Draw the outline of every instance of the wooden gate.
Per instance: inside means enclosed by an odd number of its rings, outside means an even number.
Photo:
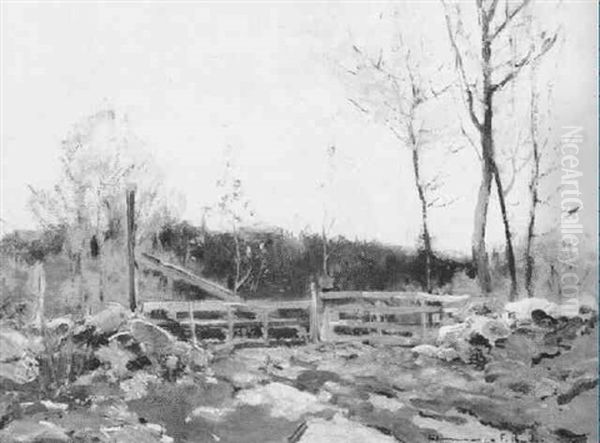
[[[319,299],[323,305],[320,334],[323,341],[347,341],[371,339],[393,341],[409,344],[417,344],[429,340],[442,320],[444,313],[441,303],[429,302],[421,293],[399,292],[384,292],[344,291],[321,293]]]
[[[183,338],[193,341],[270,344],[276,342],[297,343],[311,341],[324,341],[328,342],[362,340],[390,341],[408,345],[413,345],[429,340],[443,319],[444,309],[441,303],[428,301],[426,294],[401,292],[377,292],[351,291],[319,293],[313,288],[310,299],[286,301],[254,300],[244,302],[204,301],[176,301],[144,302],[141,310],[156,323]]]

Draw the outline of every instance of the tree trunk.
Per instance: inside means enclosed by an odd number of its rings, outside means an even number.
[[[129,187],[126,193],[127,219],[127,240],[128,260],[129,282],[129,303],[131,312],[135,312],[137,305],[137,300],[135,274],[135,227],[136,229],[135,220],[135,188]]]
[[[525,252],[525,287],[529,298],[534,297],[535,293],[533,281],[533,274],[535,262],[532,251],[535,232],[536,210],[538,202],[538,190],[540,155],[536,131],[536,115],[537,113],[535,92],[532,92],[530,114],[530,132],[532,143],[533,158],[531,179],[529,184],[530,198],[530,207],[528,217],[528,225]]]
[[[482,60],[484,117],[483,122],[478,128],[480,134],[482,157],[481,155],[482,173],[474,219],[474,230],[472,240],[472,250],[473,258],[477,271],[477,277],[480,288],[483,294],[489,294],[491,290],[491,281],[485,239],[488,209],[494,169],[493,140],[493,90],[491,76],[491,42],[489,38],[489,20],[485,13],[480,14],[482,34],[482,45],[481,50]]]
[[[428,293],[432,293],[432,286],[431,271],[433,255],[431,244],[431,239],[428,227],[427,203],[425,193],[421,182],[420,171],[418,147],[416,145],[416,141],[412,128],[409,132],[411,140],[414,143],[412,147],[412,156],[413,168],[415,176],[415,180],[417,191],[421,206],[422,230],[422,235],[425,258],[425,288]]]
[[[512,242],[512,238],[507,211],[506,208],[504,193],[499,172],[496,164],[494,162],[494,175],[497,189],[497,193],[499,201],[505,236],[506,250],[506,257],[508,265],[510,278],[511,282],[509,296],[509,301],[514,301],[517,293],[517,281],[515,257]]]
[[[472,240],[472,253],[473,259],[477,272],[477,278],[479,286],[483,294],[489,294],[491,291],[491,281],[485,242],[486,224],[492,177],[492,171],[489,162],[485,161],[482,164],[482,175],[475,212],[474,223],[474,228]]]
[[[234,294],[237,295],[241,274],[241,256],[240,247],[237,229],[236,225],[234,223],[233,230],[233,235],[235,251],[235,276],[233,290]]]
[[[328,255],[329,257],[328,248],[328,241],[325,226],[325,222],[323,222],[322,231],[322,271],[324,277],[328,277]]]
[[[531,204],[529,212],[529,216],[525,252],[525,287],[529,298],[533,298],[535,294],[533,283],[533,271],[535,262],[532,253],[533,240],[535,227],[535,222],[537,199],[537,187],[531,188]]]

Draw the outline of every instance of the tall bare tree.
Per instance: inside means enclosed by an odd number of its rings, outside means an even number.
[[[255,215],[251,207],[250,200],[246,197],[241,180],[236,172],[232,156],[232,148],[228,147],[227,157],[224,172],[221,178],[217,181],[217,185],[221,192],[217,205],[219,211],[230,229],[233,240],[233,249],[232,253],[234,266],[231,286],[234,293],[238,294],[243,287],[252,292],[256,292],[259,284],[267,269],[267,250],[264,243],[253,244],[244,230],[244,225],[248,225]]]
[[[143,144],[132,132],[125,116],[112,109],[105,109],[77,122],[62,143],[61,156],[62,169],[60,178],[53,188],[47,190],[30,187],[29,205],[41,225],[61,225],[67,227],[67,250],[72,261],[73,279],[78,281],[80,296],[84,306],[88,304],[88,295],[82,280],[82,261],[88,254],[97,261],[98,275],[98,300],[103,304],[106,278],[105,239],[124,238],[120,227],[125,225],[124,220],[125,210],[123,196],[127,181],[139,182],[140,200],[136,217],[139,223],[141,237],[160,227],[162,221],[170,211],[166,196],[162,189],[162,177]]]
[[[452,201],[433,194],[440,188],[440,175],[433,177],[427,177],[423,170],[423,155],[432,138],[433,129],[429,126],[427,105],[432,105],[438,97],[447,90],[448,86],[434,86],[434,77],[438,77],[442,67],[438,66],[424,68],[399,36],[398,46],[389,51],[390,60],[386,60],[382,49],[375,58],[369,56],[357,46],[353,44],[353,49],[360,58],[360,63],[353,69],[346,70],[360,82],[365,72],[372,74],[370,81],[374,85],[367,85],[370,91],[378,91],[375,98],[367,97],[362,101],[354,97],[348,100],[360,111],[366,114],[383,115],[384,122],[401,144],[410,150],[415,187],[420,207],[421,229],[420,239],[425,257],[424,279],[426,292],[432,292],[433,287],[432,276],[432,268],[434,257],[429,222],[430,209],[449,205]]]
[[[477,272],[478,282],[483,293],[491,293],[491,281],[485,239],[487,218],[492,182],[495,182],[504,229],[507,259],[511,281],[509,297],[513,300],[517,291],[517,283],[515,259],[503,185],[495,157],[494,108],[496,96],[508,85],[515,81],[527,66],[542,58],[556,43],[557,33],[548,34],[542,31],[539,35],[529,35],[520,49],[512,37],[516,31],[516,24],[523,14],[523,10],[530,4],[532,0],[519,0],[514,6],[507,0],[504,5],[504,15],[499,10],[499,0],[474,0],[479,40],[475,45],[480,50],[470,51],[469,41],[463,27],[466,17],[461,4],[457,2],[450,4],[445,0],[441,0],[443,5],[450,44],[455,56],[455,62],[467,111],[472,124],[479,136],[481,167],[481,179],[474,217],[474,228],[472,240],[472,253]],[[469,67],[473,71],[473,75],[468,74]],[[506,46],[512,50],[506,51]]]
[[[321,230],[322,252],[322,276],[325,280],[329,278],[329,260],[333,251],[330,244],[331,242],[329,236],[330,232],[335,224],[335,217],[331,214],[330,197],[332,190],[332,186],[335,179],[336,159],[336,146],[332,144],[326,148],[326,158],[325,173],[323,179],[319,184],[323,200]]]
[[[552,94],[552,84],[548,85],[546,102],[547,112],[543,112],[541,108],[543,98],[538,88],[537,64],[534,64],[531,69],[529,115],[529,133],[531,150],[530,169],[530,178],[528,183],[529,199],[529,208],[527,220],[527,229],[524,254],[525,266],[524,273],[525,287],[528,297],[534,297],[535,293],[534,280],[535,259],[533,251],[536,234],[536,219],[539,206],[545,202],[540,196],[540,189],[541,181],[557,168],[556,155],[557,145],[551,146],[550,141],[551,129],[549,124]]]

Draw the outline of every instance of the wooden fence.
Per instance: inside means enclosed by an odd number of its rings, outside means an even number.
[[[379,292],[345,291],[324,293],[319,297],[323,306],[320,322],[320,335],[323,341],[340,341],[372,339],[388,339],[388,341],[400,341],[410,344],[422,343],[431,337],[431,331],[440,324],[443,317],[443,307],[438,303],[429,304],[420,293],[400,292]]]
[[[218,301],[178,301],[144,302],[142,311],[159,325],[179,336],[194,341],[218,341],[268,344],[272,341],[285,341],[289,342],[306,341],[317,331],[311,331],[311,324],[316,323],[310,319],[311,300],[301,300],[281,302],[273,302],[265,300],[255,300],[244,303],[233,303]]]
[[[184,338],[194,341],[223,341],[235,343],[254,343],[324,341],[347,341],[368,339],[421,343],[429,339],[444,317],[443,304],[429,300],[425,294],[401,292],[376,292],[350,291],[318,293],[313,286],[310,299],[287,301],[253,300],[242,303],[219,301],[162,301],[143,303],[142,311],[159,325]]]

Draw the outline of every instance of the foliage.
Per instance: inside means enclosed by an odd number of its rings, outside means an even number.
[[[260,251],[247,257],[254,269],[265,269],[259,278],[252,276],[251,283],[242,288],[241,294],[246,296],[275,297],[288,296],[292,297],[303,296],[310,281],[314,281],[322,271],[322,238],[320,234],[310,233],[295,236],[282,230],[262,231],[245,229],[243,233],[244,241],[252,251]],[[425,260],[422,252],[410,252],[400,248],[367,241],[351,241],[343,237],[329,238],[330,248],[336,252],[330,258],[329,270],[337,290],[412,290],[421,288],[423,284],[422,267]],[[207,232],[183,222],[164,227],[159,236],[164,253],[173,253],[180,262],[189,254],[188,267],[206,277],[233,286],[235,267],[233,250],[236,246],[231,232]],[[450,282],[455,272],[470,268],[466,261],[449,258],[435,257],[433,264],[433,277],[437,286],[441,287]]]

